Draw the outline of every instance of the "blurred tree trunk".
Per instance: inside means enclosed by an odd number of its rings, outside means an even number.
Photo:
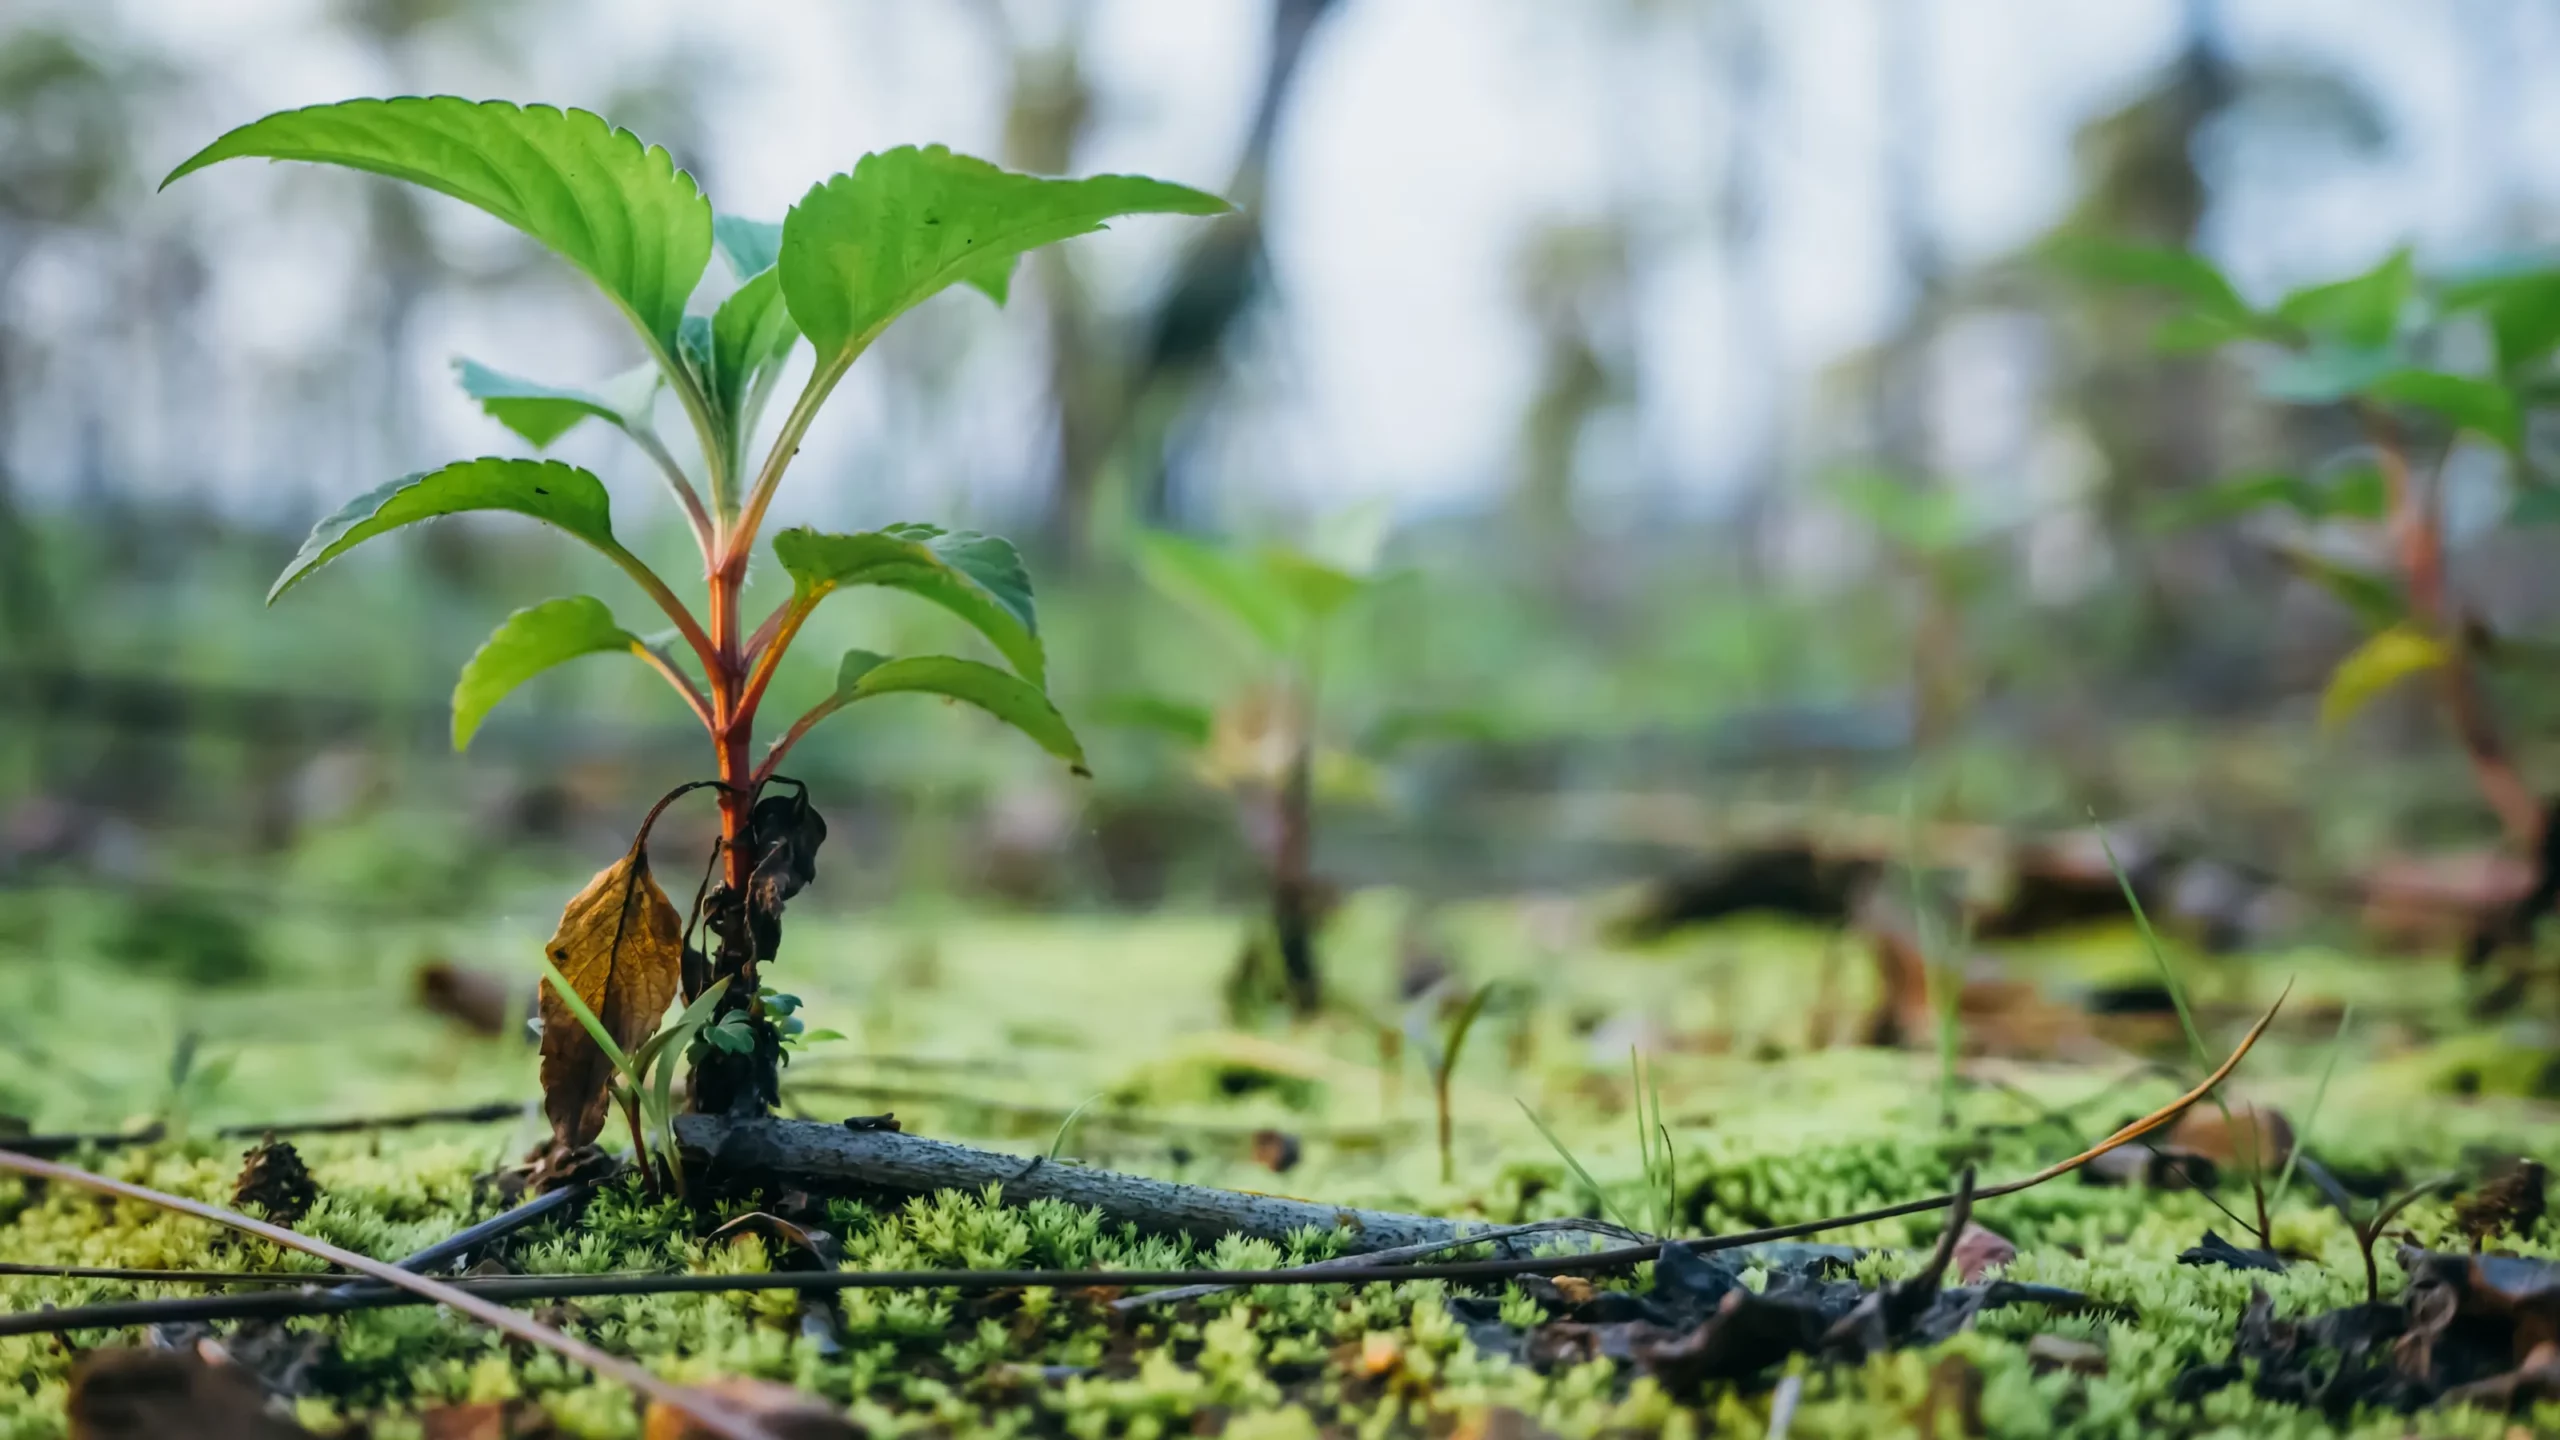
[[[1200,230],[1159,301],[1132,323],[1103,317],[1063,251],[1034,257],[1048,318],[1054,476],[1044,533],[1070,565],[1089,558],[1109,482],[1124,482],[1133,514],[1161,522],[1173,508],[1174,439],[1185,422],[1203,413],[1219,391],[1228,341],[1261,292],[1268,163],[1311,36],[1338,0],[1273,0],[1269,47],[1248,133],[1225,193],[1238,210]],[[1089,127],[1094,98],[1077,56],[1084,9],[1071,10],[1059,41],[1019,43],[999,6],[985,5],[981,13],[1003,38],[1012,62],[1004,155],[1014,167],[1051,174],[1069,171]]]
[[[2127,572],[2133,607],[2132,658],[2138,664],[2179,650],[2186,636],[2185,613],[2220,565],[2220,545],[2209,536],[2181,535],[2173,547],[2140,544],[2145,510],[2163,497],[2211,481],[2218,470],[2213,419],[2218,407],[2214,367],[2206,358],[2161,355],[2148,339],[2164,312],[2157,297],[2121,291],[2082,300],[2090,330],[2079,343],[2085,358],[2068,398],[2103,461],[2104,479],[2095,499],[2100,522]],[[2086,127],[2076,140],[2085,176],[2083,197],[2064,227],[2068,232],[2181,248],[2195,244],[2209,201],[2194,155],[2200,135],[2231,103],[2234,86],[2220,36],[2218,0],[2185,0],[2185,40],[2163,83],[2128,106]]]

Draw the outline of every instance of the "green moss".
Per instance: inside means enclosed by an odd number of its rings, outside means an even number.
[[[808,1009],[869,1039],[798,1060],[785,1085],[819,1115],[896,1108],[911,1130],[1040,1153],[1074,1100],[1141,1080],[1132,1103],[1088,1111],[1068,1153],[1155,1175],[1506,1221],[1572,1214],[1588,1202],[1510,1102],[1535,1104],[1624,1209],[1642,1187],[1623,1050],[1578,1028],[1577,1018],[1640,1018],[1666,1041],[1653,1064],[1678,1152],[1687,1224],[1715,1231],[1812,1218],[1948,1187],[1968,1163],[1989,1179],[2028,1172],[2177,1092],[2171,1079],[2125,1080],[2122,1063],[2009,1070],[2015,1086],[2073,1115],[2053,1124],[2008,1091],[1966,1088],[1954,1131],[1939,1127],[1932,1057],[1800,1048],[1819,939],[1746,928],[1639,957],[1583,949],[1566,963],[1526,942],[1516,910],[1451,915],[1475,975],[1533,975],[1542,999],[1471,1048],[1455,1092],[1460,1182],[1441,1184],[1420,1074],[1379,1073],[1375,1034],[1344,1021],[1235,1043],[1220,1038],[1218,983],[1233,931],[1225,919],[818,923],[793,932]],[[1604,1362],[1541,1375],[1476,1352],[1436,1283],[1249,1290],[1118,1317],[1082,1293],[843,1292],[830,1331],[787,1292],[590,1299],[558,1312],[572,1331],[673,1377],[762,1376],[825,1396],[875,1433],[1112,1436],[1448,1433],[1510,1408],[1563,1436],[1761,1433],[1768,1391],[1721,1385],[1679,1396]],[[2275,1218],[2278,1246],[2305,1257],[2279,1277],[2176,1264],[2205,1227],[2236,1228],[2201,1195],[2098,1188],[2068,1180],[1982,1205],[1979,1217],[2020,1246],[2011,1277],[2080,1288],[2131,1316],[2000,1310],[1946,1345],[1845,1368],[1806,1367],[1796,1436],[1920,1435],[1939,1366],[1976,1369],[1989,1435],[2503,1435],[2511,1422],[2553,1430],[2560,1416],[2363,1415],[2339,1427],[2232,1387],[2185,1406],[2165,1398],[2183,1368],[2224,1355],[2254,1279],[2292,1316],[2361,1298],[2355,1241],[2299,1183]],[[134,984],[114,993],[138,1034],[192,1023],[237,1063],[228,1086],[199,1100],[195,1129],[318,1106],[344,1112],[530,1093],[530,1059],[518,1042],[459,1039],[408,1009],[397,947],[347,960],[287,919],[267,927],[318,1020],[278,1018],[277,1001]],[[637,1435],[631,1399],[568,1365],[431,1310],[403,1308],[306,1323],[334,1341],[305,1424],[400,1438],[437,1404],[529,1397],[574,1436]],[[855,1268],[1262,1266],[1328,1257],[1339,1236],[1200,1244],[1145,1235],[1053,1201],[1012,1208],[991,1191],[877,1204],[830,1200],[824,1221]],[[495,1210],[473,1182],[531,1138],[503,1126],[314,1138],[303,1145],[325,1194],[307,1229],[376,1256],[408,1253]],[[2315,1143],[2342,1171],[2428,1174],[2483,1148],[2552,1156],[2560,1124],[2531,1102],[2428,1094],[2406,1083],[2401,1057],[2362,1055],[2339,1073]],[[314,1262],[144,1208],[0,1181],[0,1252],[20,1261],[308,1272]],[[701,1216],[623,1188],[511,1246],[520,1271],[760,1273],[775,1263],[761,1236],[707,1240],[719,1221],[769,1200],[747,1196]],[[48,1123],[107,1125],[160,1106],[166,1049],[140,1042],[81,1056],[79,1085],[8,1070],[10,1083],[44,1090]],[[0,1440],[60,1436],[71,1350],[38,1337],[0,1340]],[[199,1198],[226,1198],[240,1146],[197,1141],[96,1157],[106,1171]],[[2326,1052],[2324,1028],[2279,1029],[2243,1071],[2252,1094],[2299,1107]],[[2285,976],[2232,963],[2199,975],[2198,996],[2221,1044]],[[39,986],[0,966],[0,1006],[22,998],[35,1015],[106,1002],[105,985],[53,957]],[[2381,1008],[2371,971],[2344,956],[2303,956],[2300,998]],[[7,1309],[174,1292],[167,1287],[3,1277]],[[2041,1332],[2091,1339],[2107,1350],[2105,1375],[2035,1374],[2025,1347]],[[938,956],[932,987],[875,982],[824,957],[903,954],[921,944]],[[1382,1008],[1392,982],[1391,936],[1336,956],[1340,983]],[[2450,1027],[2458,994],[2427,972],[2396,985],[2407,1032]],[[2095,935],[2052,957],[2018,957],[2059,981],[2113,965],[2122,937]],[[1247,1136],[1266,1123],[1298,1132],[1305,1160],[1282,1178],[1253,1164]],[[1924,1214],[1826,1237],[1879,1248],[1925,1245],[1939,1223]],[[1004,1035],[1078,1015],[1083,1045],[1009,1051]],[[1225,1087],[1216,1068],[1240,1056],[1308,1088]],[[1908,1274],[1918,1257],[1902,1248],[1859,1262],[1867,1281]],[[2446,1207],[2430,1202],[2405,1219],[2420,1238],[2451,1239]],[[1515,1286],[1495,1292],[1510,1323],[1538,1320],[1537,1305]],[[2552,1254],[2558,1226],[2519,1247]]]

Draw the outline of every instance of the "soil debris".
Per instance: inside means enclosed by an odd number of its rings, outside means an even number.
[[[2222,1265],[2230,1268],[2281,1273],[2285,1267],[2282,1259],[2270,1251],[2236,1246],[2208,1227],[2199,1244],[2180,1253],[2177,1260],[2184,1265]]]
[[[820,1398],[783,1384],[758,1379],[732,1378],[703,1383],[693,1388],[753,1422],[775,1440],[857,1440],[864,1432]],[[716,1435],[669,1406],[653,1402],[648,1411],[643,1440],[718,1440]]]
[[[2536,1160],[2519,1158],[2493,1175],[2453,1207],[2454,1224],[2471,1239],[2475,1253],[2489,1240],[2504,1235],[2528,1235],[2546,1214],[2546,1167]]]
[[[2560,1264],[2511,1256],[2444,1254],[2407,1247],[2399,1258],[2411,1280],[2399,1301],[2353,1304],[2299,1321],[2278,1320],[2264,1288],[2254,1289],[2227,1361],[2195,1366],[2180,1376],[2172,1393],[2189,1401],[2242,1379],[2254,1361],[2256,1393],[2265,1398],[2321,1410],[2333,1418],[2343,1418],[2360,1405],[2409,1411],[2431,1404],[2469,1404],[2509,1409],[2560,1396]]]
[[[270,1133],[247,1153],[233,1189],[233,1206],[244,1209],[255,1207],[269,1222],[290,1227],[298,1224],[319,1200],[319,1188],[295,1147]]]

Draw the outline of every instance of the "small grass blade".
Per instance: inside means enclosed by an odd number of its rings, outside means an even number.
[[[2310,1103],[2274,1190],[2274,1201],[2279,1204],[2287,1191],[2303,1149],[2307,1146],[2325,1101],[2326,1094],[2344,1048],[2347,1031],[2353,1016],[2353,1007],[2350,1003],[2342,1011],[2339,1023]]]
[[[1105,1097],[1105,1092],[1097,1092],[1075,1106],[1062,1120],[1046,1155],[1047,1162],[1054,1163],[1059,1160],[1073,1127],[1088,1108]]]
[[[1585,1188],[1595,1197],[1610,1219],[1632,1230],[1636,1228],[1620,1213],[1596,1180],[1533,1109],[1515,1097],[1515,1101],[1534,1126]]]
[[[608,1030],[546,954],[542,958],[545,980],[560,997],[592,1039],[620,1072],[634,1083],[638,1080],[629,1057],[615,1041]]]

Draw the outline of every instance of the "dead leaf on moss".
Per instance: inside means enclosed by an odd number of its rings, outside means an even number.
[[[843,1413],[819,1397],[779,1383],[755,1379],[735,1378],[709,1381],[694,1388],[755,1423],[776,1440],[855,1440],[863,1434]],[[717,1440],[713,1433],[694,1424],[687,1416],[656,1402],[648,1409],[644,1440]]]
[[[500,1402],[486,1402],[440,1407],[419,1416],[424,1440],[553,1440],[562,1435],[539,1402],[523,1399]]]
[[[214,1366],[186,1350],[104,1349],[85,1354],[72,1369],[67,1410],[72,1440],[310,1440],[311,1431],[267,1413],[262,1389],[235,1366]]]
[[[2259,1105],[2234,1105],[2227,1117],[2219,1108],[2200,1106],[2191,1109],[2168,1131],[2163,1149],[2180,1149],[2204,1156],[2220,1166],[2246,1169],[2252,1162],[2271,1170],[2282,1166],[2289,1155],[2295,1138],[2283,1112]]]
[[[551,960],[626,1053],[653,1033],[677,990],[681,971],[682,917],[651,876],[645,850],[636,848],[602,871],[568,904],[547,949]],[[593,1142],[604,1127],[614,1066],[554,989],[546,983],[542,993],[541,1080],[547,1114],[560,1145],[572,1148]]]
[[[1972,1284],[1980,1280],[1987,1271],[2013,1262],[2017,1255],[2015,1245],[2003,1236],[1977,1223],[1968,1222],[1961,1231],[1953,1250],[1953,1263],[1961,1283]]]

